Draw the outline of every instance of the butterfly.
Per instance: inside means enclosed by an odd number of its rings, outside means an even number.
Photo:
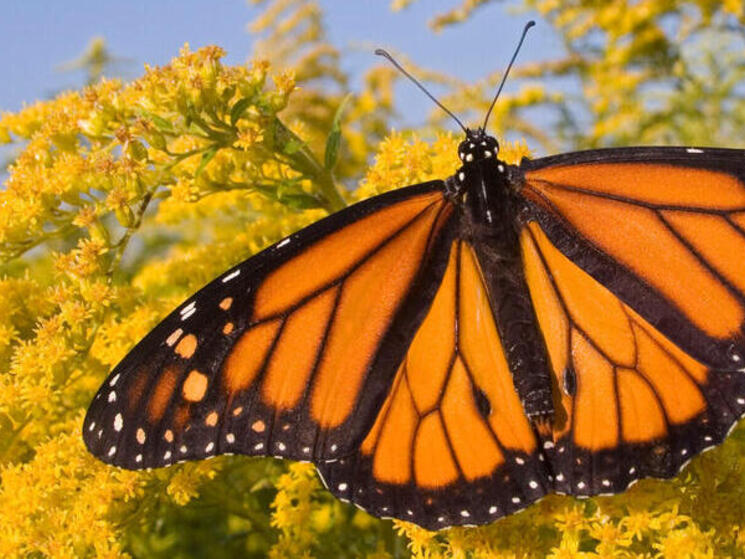
[[[128,469],[151,468],[228,453],[313,461],[329,492],[378,516],[400,518],[430,529],[486,523],[524,508],[549,493],[589,496],[622,492],[641,477],[671,478],[695,455],[722,442],[745,411],[745,150],[663,147],[633,147],[577,152],[507,164],[499,159],[499,143],[483,127],[467,129],[457,151],[462,164],[453,176],[395,190],[358,203],[293,234],[221,275],[188,299],[133,348],[102,384],[84,419],[83,436],[88,449],[104,462]]]

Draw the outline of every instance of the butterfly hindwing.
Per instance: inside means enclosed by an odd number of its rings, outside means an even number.
[[[745,253],[745,175],[742,150],[683,148],[623,148],[582,152],[523,162],[520,167],[525,176],[522,195],[532,206],[532,213],[553,243],[573,261],[659,329],[662,333],[699,360],[717,369],[736,370],[745,367],[745,259],[739,256]]]
[[[348,454],[358,445],[373,422],[411,335],[429,304],[446,263],[441,246],[451,234],[453,206],[444,198],[440,180],[388,193],[356,205],[302,230],[233,268],[197,292],[145,337],[112,372],[95,397],[84,423],[84,439],[91,452],[106,462],[127,468],[162,467],[179,460],[202,458],[226,452],[318,460]]]
[[[621,492],[634,480],[644,477],[672,477],[694,455],[721,442],[745,409],[745,376],[742,372],[714,370],[693,357],[571,260],[555,246],[537,222],[531,222],[523,231],[521,240],[527,280],[540,326],[544,334],[552,366],[555,415],[552,436],[544,443],[556,492],[585,496]]]
[[[518,397],[495,321],[483,275],[475,249],[468,240],[456,239],[448,251],[448,265],[435,297],[406,354],[399,364],[393,384],[372,428],[356,453],[333,462],[318,464],[318,468],[330,490],[339,497],[351,501],[378,516],[391,516],[412,521],[433,530],[453,525],[485,523],[525,507],[545,494],[549,485],[537,438]]]

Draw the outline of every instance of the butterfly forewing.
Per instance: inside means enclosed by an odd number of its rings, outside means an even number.
[[[745,251],[745,158],[740,150],[665,148],[630,148],[584,152],[525,162],[525,185],[522,194],[533,206],[534,214],[553,243],[567,256],[693,356],[716,369],[738,370],[745,366],[745,260],[741,256]]]
[[[452,207],[442,194],[442,183],[434,182],[405,189],[364,202],[308,228],[230,270],[190,298],[137,345],[113,371],[96,396],[84,423],[84,438],[90,450],[104,461],[128,468],[163,466],[182,459],[201,458],[225,452],[281,456],[299,459],[322,459],[350,453],[368,431],[395,372],[391,365],[408,344],[407,331],[427,307],[445,263],[438,248],[448,234]]]

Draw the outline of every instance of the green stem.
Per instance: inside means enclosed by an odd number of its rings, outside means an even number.
[[[212,140],[224,147],[231,144],[235,138],[233,130],[229,128],[229,132],[220,132],[210,127],[208,123],[203,120],[198,114],[191,114],[190,117],[193,123],[194,123]]]
[[[315,157],[313,153],[303,141],[282,123],[279,119],[275,119],[276,140],[279,146],[284,146],[291,142],[301,147],[292,153],[284,155],[290,160],[291,166],[308,177],[318,186],[325,201],[324,205],[328,211],[335,212],[345,208],[346,204],[337,187],[332,173],[325,168]]]
[[[129,226],[121,238],[113,247],[115,252],[107,273],[110,281],[122,258],[124,252],[132,235],[139,229],[145,212],[153,196],[154,191],[148,191],[141,200],[140,205],[135,216],[135,220],[133,224]]]

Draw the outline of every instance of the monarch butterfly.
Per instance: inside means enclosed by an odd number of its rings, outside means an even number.
[[[187,300],[135,346],[106,379],[91,405],[82,427],[87,448],[104,462],[131,469],[167,466],[178,461],[234,453],[313,461],[331,493],[378,516],[401,518],[431,529],[486,523],[517,511],[551,492],[585,496],[619,493],[641,477],[672,477],[693,455],[722,442],[745,410],[745,150],[647,147],[585,151],[508,164],[498,159],[499,143],[485,131],[491,107],[481,128],[467,130],[457,152],[463,165],[449,178],[411,186],[368,199],[301,230],[224,273]]]

